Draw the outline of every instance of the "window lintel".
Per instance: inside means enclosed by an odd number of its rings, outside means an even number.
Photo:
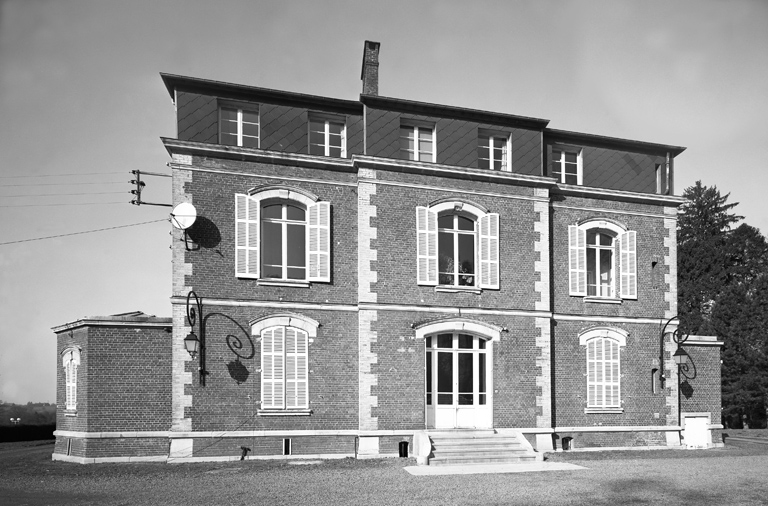
[[[297,328],[306,332],[311,339],[317,337],[317,329],[321,324],[315,320],[302,315],[290,313],[282,313],[280,314],[275,314],[262,317],[252,320],[248,323],[251,327],[251,334],[255,336],[260,336],[262,331],[268,328],[280,326],[291,327]]]
[[[499,341],[503,328],[499,326],[479,321],[462,318],[447,318],[419,324],[414,327],[416,339],[424,339],[427,335],[431,335],[443,332],[465,332],[489,339],[491,341]]]
[[[586,330],[579,333],[579,345],[585,345],[590,340],[598,338],[607,338],[618,342],[619,346],[625,346],[627,337],[630,336],[628,332],[622,329],[602,326],[600,327],[594,327]]]
[[[266,185],[259,187],[252,188],[247,191],[248,196],[255,198],[259,200],[264,200],[273,198],[297,201],[307,206],[314,204],[319,200],[318,196],[310,192],[303,189],[291,186],[281,185]]]
[[[447,211],[456,212],[461,212],[471,214],[478,218],[487,214],[488,214],[488,209],[481,205],[464,198],[449,197],[447,198],[439,199],[432,202],[428,205],[429,209],[434,212],[439,213]]]
[[[620,235],[628,230],[626,226],[615,220],[608,218],[587,218],[577,222],[577,226],[584,230],[588,230],[596,228],[606,229],[617,235]]]

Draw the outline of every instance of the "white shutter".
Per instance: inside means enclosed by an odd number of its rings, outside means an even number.
[[[319,202],[308,207],[308,251],[307,249],[309,270],[308,277],[308,281],[330,282],[330,203],[326,202]]]
[[[480,239],[479,255],[480,259],[480,287],[483,288],[499,289],[499,215],[495,213],[491,213],[483,216],[479,219]]]
[[[637,299],[637,277],[636,254],[636,231],[628,231],[620,235],[619,239],[620,259],[620,270],[621,288],[620,297],[628,299]]]
[[[586,231],[575,225],[569,225],[569,294],[572,296],[586,296],[587,292],[586,273]]]
[[[259,201],[242,194],[236,194],[236,216],[235,239],[236,276],[257,278],[259,274]]]
[[[264,409],[280,409],[284,408],[284,328],[282,327],[276,327],[262,332],[261,352],[262,385],[261,383],[262,395],[262,400],[261,407]]]
[[[438,285],[438,280],[437,231],[437,214],[425,207],[417,207],[417,283],[423,285]]]
[[[286,389],[286,408],[308,408],[307,377],[307,334],[301,331],[290,327],[285,329],[286,363],[285,379]]]

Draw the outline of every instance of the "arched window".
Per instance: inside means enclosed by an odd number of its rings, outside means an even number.
[[[629,231],[621,225],[607,220],[589,220],[577,225],[569,225],[569,293],[573,296],[583,296],[607,299],[637,299],[636,235],[636,231]]]
[[[311,281],[330,282],[330,202],[318,202],[317,197],[307,192],[293,188],[269,186],[254,190],[247,194],[236,194],[236,276],[246,278],[257,278],[264,282],[306,282]]]
[[[62,363],[65,373],[65,409],[71,411],[76,410],[77,404],[77,371],[80,364],[80,350],[77,348],[68,348],[62,352]]]
[[[316,336],[319,323],[309,318],[290,314],[279,314],[260,319],[251,323],[251,333],[261,341],[261,409],[268,411],[293,411],[309,409],[308,358],[309,342]]]
[[[417,207],[417,275],[418,283],[424,285],[437,285],[445,287],[487,288],[499,289],[499,215],[495,213],[488,213],[486,209],[478,205],[465,201],[452,199],[435,202],[428,207]]]
[[[621,371],[620,348],[626,344],[627,333],[621,330],[603,327],[597,327],[580,334],[580,344],[586,347],[587,371],[587,403],[586,410],[606,410],[610,411],[621,410]]]

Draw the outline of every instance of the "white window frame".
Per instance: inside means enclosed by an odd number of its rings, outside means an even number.
[[[251,333],[260,344],[261,378],[261,395],[259,415],[307,415],[311,414],[309,394],[309,379],[310,365],[309,348],[317,336],[318,322],[305,316],[289,313],[271,315],[251,321]],[[282,345],[279,352],[265,351],[265,337],[277,330],[282,329]],[[297,347],[292,354],[285,347],[286,336],[289,329],[303,340],[301,350]],[[303,361],[302,368],[297,367],[293,378],[289,377],[288,363],[291,358],[298,366]],[[270,385],[272,395],[277,390],[279,398],[274,395],[269,396],[270,390],[266,385]],[[293,383],[293,395],[289,395],[289,386]],[[280,366],[278,372],[273,368],[276,363]]]
[[[552,152],[552,158],[550,166],[550,177],[556,177],[552,168],[552,164],[556,162],[560,164],[560,174],[559,183],[566,184],[565,159],[565,153],[576,154],[577,158],[577,185],[583,185],[583,149],[575,146],[558,145],[556,144],[551,146]],[[555,158],[555,153],[559,153],[560,155],[558,159]]]
[[[428,130],[431,134],[432,149],[430,162],[436,162],[437,141],[436,136],[436,129],[434,124],[430,124],[406,121],[402,121],[399,130],[400,139],[403,139],[402,132],[403,128],[409,129],[413,132],[414,138],[414,150],[412,151],[400,147],[401,158],[412,161],[422,161],[419,156],[423,153],[420,147],[419,131]],[[407,153],[412,153],[414,158],[407,157]]]
[[[585,346],[586,366],[586,402],[585,413],[618,413],[623,412],[621,393],[621,348],[625,346],[628,333],[621,329],[606,327],[596,327],[583,332],[579,336],[579,345]],[[606,351],[615,350],[615,359],[613,356],[606,358]],[[602,358],[598,360],[596,352],[599,346]]]
[[[65,409],[68,411],[76,411],[77,407],[77,374],[81,358],[79,348],[67,348],[62,353],[62,365],[64,369],[65,379]]]
[[[499,259],[499,215],[488,211],[473,203],[451,199],[434,203],[428,207],[419,206],[416,210],[417,227],[417,281],[419,285],[435,286],[437,291],[470,291],[479,292],[483,289],[499,289],[500,266]],[[475,249],[474,254],[475,284],[471,286],[453,284],[447,285],[439,284],[439,230],[437,224],[440,214],[460,215],[475,221]]]
[[[323,143],[324,155],[314,154],[316,156],[330,156],[330,124],[342,125],[341,134],[341,158],[347,158],[347,133],[346,120],[344,117],[340,117],[321,115],[315,113],[311,113],[307,124],[308,132],[308,153],[313,155],[311,139],[312,127],[312,122],[324,124],[324,139]]]
[[[243,111],[255,113],[257,117],[258,136],[255,137],[257,141],[257,148],[260,148],[261,134],[261,120],[259,104],[246,104],[227,102],[220,102],[218,105],[218,128],[219,144],[225,145],[222,141],[222,126],[224,121],[222,118],[222,110],[225,109],[237,111],[237,118],[236,122],[237,130],[237,147],[243,147]],[[247,137],[254,138],[253,136],[245,136]]]
[[[637,266],[637,237],[636,232],[614,222],[601,219],[593,219],[574,225],[569,225],[568,230],[569,254],[569,296],[585,297],[587,301],[602,302],[619,302],[623,299],[638,299]],[[588,295],[587,271],[589,267],[587,263],[587,251],[589,247],[586,240],[587,232],[593,229],[598,229],[602,232],[613,236],[613,249],[611,275],[611,296]],[[599,274],[599,259],[596,254],[597,270]]]
[[[511,148],[510,135],[508,134],[483,130],[478,131],[478,138],[488,138],[488,158],[481,157],[478,151],[478,164],[480,159],[487,159],[489,162],[489,170],[495,170],[494,165],[497,160],[493,159],[494,149],[499,147],[494,143],[498,142],[501,144],[502,152],[501,166],[499,170],[509,172],[511,171]]]
[[[310,282],[331,282],[331,204],[326,201],[319,201],[317,196],[296,188],[280,186],[269,186],[255,189],[247,194],[235,194],[235,277],[257,279],[260,285],[301,286],[308,287]],[[262,278],[261,248],[262,230],[261,207],[269,201],[280,202],[304,208],[306,213],[305,237],[306,271],[305,279],[287,279],[285,267],[282,278]],[[282,250],[285,257],[286,248],[284,243]]]
[[[616,286],[617,286],[616,277],[618,270],[616,267],[617,247],[618,237],[615,233],[594,227],[587,230],[587,238],[592,230],[596,233],[596,244],[590,244],[588,237],[586,242],[587,256],[587,297],[610,298],[616,298],[617,293]],[[603,285],[600,281],[601,251],[611,251],[611,263],[609,272],[610,276],[610,283]],[[595,277],[595,294],[589,294],[590,285],[589,280],[590,267],[594,269]],[[600,235],[604,235],[610,238],[611,242],[610,246],[598,244]],[[589,266],[589,251],[594,250],[594,265]],[[607,286],[608,294],[603,294],[603,286]]]

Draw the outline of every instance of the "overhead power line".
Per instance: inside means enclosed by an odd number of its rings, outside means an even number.
[[[8,176],[0,176],[0,179],[29,178],[40,177],[55,177],[68,176],[91,175],[121,174],[125,174],[125,171],[117,171],[115,172],[101,172],[79,173],[73,173],[51,174],[26,175]]]
[[[50,186],[68,186],[91,185],[96,185],[119,184],[126,184],[125,181],[106,181],[104,182],[86,182],[64,183],[37,183],[15,184],[0,184],[0,187],[25,187]]]
[[[113,202],[96,202],[74,203],[43,204],[28,204],[6,205],[0,205],[0,208],[30,207],[38,207],[61,206],[93,205],[121,204],[131,203],[127,201],[115,201]]]
[[[91,230],[58,235],[34,238],[22,240],[5,242],[0,243],[0,245],[4,245],[27,242],[47,239],[71,236],[117,229],[137,226],[165,221],[170,221],[166,218],[163,219],[150,221],[137,223],[118,226]]]
[[[73,193],[60,193],[38,194],[33,194],[11,195],[0,195],[0,197],[29,197],[52,196],[64,196],[87,195],[93,195],[116,194],[124,194],[127,192],[121,191],[116,192],[95,192]]]

